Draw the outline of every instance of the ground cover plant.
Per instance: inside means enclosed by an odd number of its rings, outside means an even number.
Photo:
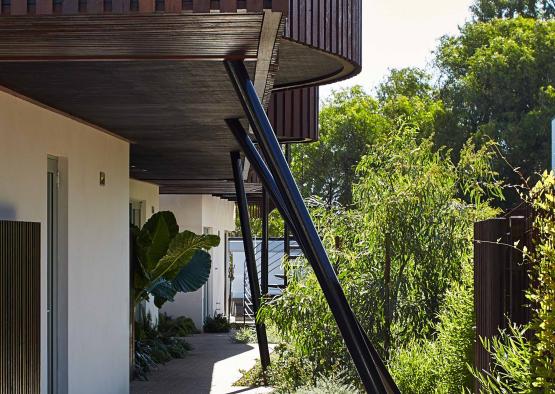
[[[191,335],[201,333],[195,325],[192,319],[187,317],[182,316],[175,318],[171,317],[164,313],[159,314],[158,326],[158,330],[163,336],[172,337],[183,337]]]
[[[188,342],[181,337],[170,335],[166,332],[161,332],[152,322],[149,314],[139,321],[135,322],[135,355],[134,378],[141,380],[148,380],[148,373],[159,365],[176,358],[184,358],[192,348]]]
[[[256,333],[254,329],[250,327],[246,326],[239,328],[238,330],[234,332],[232,338],[234,342],[239,343],[246,344],[251,343],[255,343],[257,342]]]
[[[258,339],[257,339],[255,327],[249,326],[239,326],[237,330],[232,334],[232,340],[237,343],[257,343]],[[281,338],[277,329],[274,325],[266,326],[267,340],[269,344],[278,344],[282,342],[282,338]]]
[[[218,314],[214,316],[207,316],[204,324],[203,329],[205,333],[226,333],[230,331],[231,325],[225,316],[221,314]]]

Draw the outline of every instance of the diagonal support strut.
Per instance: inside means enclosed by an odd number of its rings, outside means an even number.
[[[367,391],[373,393],[395,393],[399,392],[387,370],[361,328],[348,303],[312,221],[275,136],[243,63],[239,61],[226,61],[225,64],[258,143],[266,159],[266,163],[255,148],[238,120],[230,118],[227,122],[251,163],[258,173],[283,217],[289,222],[302,247],[303,251],[313,268],[363,383]]]

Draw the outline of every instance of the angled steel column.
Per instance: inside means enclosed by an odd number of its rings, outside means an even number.
[[[353,360],[366,390],[373,393],[394,393],[398,392],[386,369],[382,369],[384,365],[362,331],[346,299],[335,273],[296,185],[265,112],[257,96],[244,64],[237,61],[225,61],[226,67],[230,76],[256,138],[266,159],[270,174],[264,171],[259,175],[270,176],[265,182],[269,184],[275,182],[279,195],[276,204],[284,204],[281,210],[292,220],[292,227],[297,234],[306,255],[314,270]],[[251,153],[255,160],[257,155]]]
[[[247,270],[249,278],[249,282],[252,298],[253,310],[256,320],[256,315],[260,307],[260,290],[253,243],[248,210],[247,200],[242,173],[242,166],[240,153],[236,151],[230,153],[234,178],[240,222],[243,240]],[[269,351],[265,326],[264,324],[260,324],[255,321],[256,332],[258,340],[261,364],[264,371],[266,370],[270,363]]]
[[[263,188],[262,193],[262,207],[261,211],[262,217],[262,228],[261,251],[261,291],[263,295],[268,295],[269,263],[269,197],[267,192],[265,188]]]

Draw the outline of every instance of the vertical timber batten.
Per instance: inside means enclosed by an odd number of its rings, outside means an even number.
[[[40,239],[40,223],[35,223],[4,221],[0,221],[0,393],[7,394],[39,393],[40,389]]]

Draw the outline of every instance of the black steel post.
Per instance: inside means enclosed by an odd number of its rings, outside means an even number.
[[[286,220],[284,220],[284,234],[283,238],[284,246],[284,254],[288,260],[290,258],[291,250],[290,241],[291,243],[290,234],[290,230]],[[288,144],[285,144],[285,157],[288,165],[290,165],[291,156],[290,147]],[[284,286],[287,286],[287,273],[284,269]]]
[[[261,211],[262,228],[261,251],[261,290],[263,295],[268,295],[268,288],[269,272],[268,274],[269,266],[269,198],[268,194],[263,187],[262,194],[262,207]]]
[[[374,360],[377,354],[363,333],[346,299],[335,273],[296,185],[279,144],[257,95],[243,63],[239,61],[226,61],[225,64],[257,140],[266,159],[267,164],[282,198],[278,203],[284,203],[284,212],[289,215],[293,222],[293,226],[304,252],[313,268],[328,302],[363,383],[368,392],[379,393],[398,392],[387,371],[380,368],[382,360]]]
[[[230,152],[236,192],[238,209],[245,253],[245,258],[251,293],[253,308],[255,319],[260,307],[260,293],[253,241],[249,218],[247,199],[242,176],[242,167],[241,158],[239,152]],[[265,325],[255,321],[255,324],[259,348],[261,364],[264,371],[270,365],[270,358]]]

